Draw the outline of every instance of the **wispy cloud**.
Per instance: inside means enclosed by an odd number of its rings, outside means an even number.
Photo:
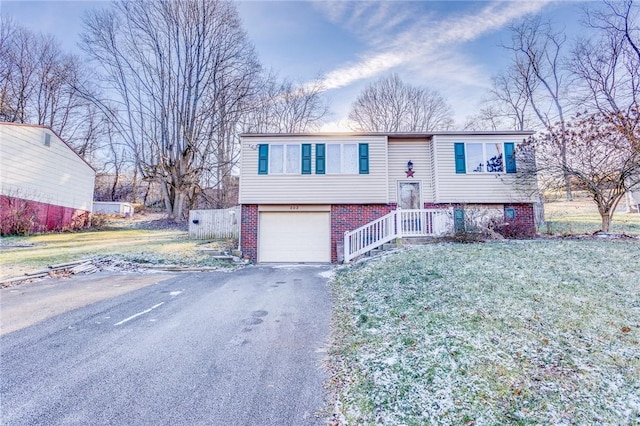
[[[474,40],[493,31],[499,30],[510,23],[526,15],[540,12],[551,0],[530,1],[532,2],[500,1],[487,2],[480,10],[441,17],[430,14],[418,13],[411,8],[400,8],[392,2],[320,2],[316,5],[333,22],[351,29],[370,46],[371,51],[362,55],[356,62],[340,67],[325,74],[322,81],[326,89],[337,89],[384,73],[400,66],[412,67],[429,66],[432,74],[439,69],[441,73],[450,73],[455,66],[455,61],[459,59],[455,55],[443,56],[442,51],[451,51],[457,45]],[[435,61],[440,59],[448,66],[442,67]]]
[[[322,86],[327,90],[334,89],[346,86],[356,81],[372,77],[402,64],[405,60],[404,55],[391,52],[386,52],[373,55],[363,59],[355,64],[337,69],[333,71],[326,73],[322,79]]]

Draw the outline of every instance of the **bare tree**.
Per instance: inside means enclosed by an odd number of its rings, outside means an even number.
[[[320,81],[316,80],[306,84],[296,84],[286,79],[280,80],[275,74],[269,74],[263,78],[260,89],[254,100],[253,107],[243,119],[242,132],[265,133],[297,133],[318,130],[328,112],[328,107],[322,96],[324,89]]]
[[[538,90],[539,82],[532,74],[533,68],[530,62],[519,60],[515,60],[505,72],[495,75],[492,79],[492,85],[491,94],[495,101],[503,106],[504,114],[510,121],[512,129],[522,131],[529,127],[530,120],[529,111],[532,105],[532,94]]]
[[[447,130],[453,125],[452,110],[439,93],[426,87],[412,86],[401,81],[397,74],[392,74],[376,81],[365,87],[352,106],[349,117],[353,124],[354,130],[370,132],[421,132],[441,130]]]
[[[609,232],[614,213],[618,204],[626,192],[640,186],[640,110],[635,106],[627,113],[606,113],[598,112],[587,115],[579,115],[572,121],[550,127],[548,131],[533,140],[536,153],[536,168],[529,171],[544,175],[545,189],[555,190],[563,187],[565,176],[569,176],[572,182],[589,193],[601,216],[601,231]],[[566,161],[562,161],[559,155],[560,150],[566,150]]]
[[[95,99],[95,103],[106,113],[121,138],[127,145],[143,178],[157,180],[162,188],[169,217],[178,220],[182,218],[184,204],[196,191],[211,158],[218,168],[234,164],[236,154],[230,132],[242,109],[243,100],[251,94],[253,81],[260,69],[255,53],[244,32],[234,4],[225,1],[189,0],[158,2],[134,0],[115,2],[110,10],[95,11],[86,16],[82,43],[85,51],[99,65],[101,82],[109,94],[109,99]]]
[[[634,6],[633,0],[615,1],[604,0],[599,8],[585,8],[585,26],[597,32],[591,31],[594,36],[577,40],[570,63],[572,72],[577,76],[580,85],[584,90],[583,102],[602,112],[614,112],[627,111],[640,102],[640,7]]]
[[[53,37],[33,32],[15,24],[11,19],[3,16],[1,20],[0,39],[0,119],[4,121],[44,125],[48,126],[57,133],[67,142],[84,158],[90,160],[98,148],[97,134],[95,124],[101,122],[96,112],[75,88],[88,80],[86,68],[77,56],[66,54],[62,51],[59,44]]]
[[[503,75],[504,80],[496,88],[503,92],[503,96],[511,104],[517,101],[516,106],[524,108],[529,105],[543,128],[549,128],[555,123],[562,128],[565,122],[565,114],[570,102],[568,86],[569,78],[563,66],[563,60],[566,38],[561,32],[555,32],[549,22],[543,22],[538,18],[528,18],[521,23],[511,27],[512,37],[510,45],[504,47],[513,52],[511,67],[507,73]],[[565,175],[564,180],[564,187],[567,200],[572,200],[572,193],[569,175]],[[557,152],[562,162],[566,162],[566,153],[562,139],[559,139],[561,149]],[[511,94],[504,93],[507,88],[516,88]],[[560,132],[559,136],[564,137],[565,132]]]
[[[504,129],[505,125],[503,124],[508,116],[501,108],[501,106],[494,103],[489,103],[478,111],[478,113],[467,117],[462,129],[466,131],[487,130],[492,130],[494,131]]]

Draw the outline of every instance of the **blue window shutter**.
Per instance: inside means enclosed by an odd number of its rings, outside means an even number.
[[[464,210],[462,209],[454,209],[454,230],[456,233],[465,231],[465,217]]]
[[[504,215],[506,220],[512,220],[516,218],[516,212],[515,208],[505,208],[504,211]]]
[[[311,144],[302,144],[301,148],[302,156],[302,169],[301,173],[304,174],[311,174]]]
[[[369,174],[369,152],[367,143],[360,143],[359,146],[359,174]]]
[[[466,172],[465,148],[464,143],[454,143],[455,161],[455,168],[457,174],[465,174]]]
[[[325,174],[325,144],[316,144],[316,174]]]
[[[515,148],[513,142],[509,142],[504,144],[505,149],[506,167],[506,173],[516,173],[516,167]]]
[[[267,144],[259,144],[258,147],[258,153],[259,157],[258,166],[258,174],[268,174],[268,154],[269,150]]]

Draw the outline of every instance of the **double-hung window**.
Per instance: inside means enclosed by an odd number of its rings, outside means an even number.
[[[358,144],[326,144],[326,174],[359,174],[358,148]]]
[[[461,142],[454,145],[456,173],[516,173],[516,168],[514,146],[513,142],[501,143],[463,143]]]
[[[368,143],[350,144],[315,144],[315,174],[319,175],[330,174],[369,174],[369,147]],[[312,144],[259,144],[258,149],[258,174],[312,174]]]
[[[288,144],[286,145],[280,144],[259,145],[259,174],[301,174],[301,146],[296,144]]]

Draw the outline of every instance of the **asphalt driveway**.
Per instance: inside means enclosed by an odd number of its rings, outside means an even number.
[[[323,408],[323,383],[327,377],[322,364],[329,331],[330,304],[327,277],[331,267],[290,266],[286,267],[250,267],[231,273],[196,273],[180,275],[58,315],[0,337],[2,360],[0,366],[2,423],[7,425],[98,424],[129,425],[321,425],[325,421],[315,415]]]

